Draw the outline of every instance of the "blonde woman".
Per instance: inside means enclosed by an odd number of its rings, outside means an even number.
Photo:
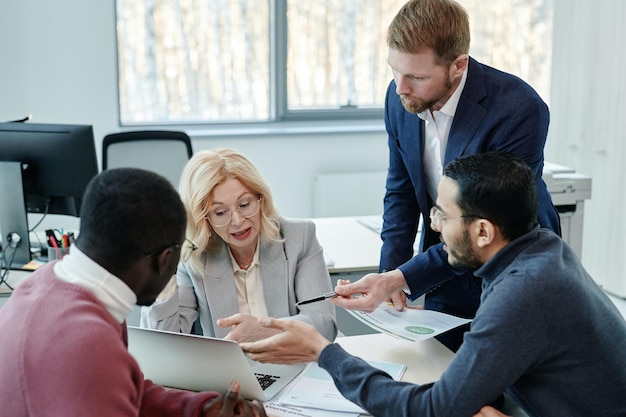
[[[190,333],[197,318],[205,336],[225,337],[239,342],[256,340],[275,334],[275,330],[261,327],[255,317],[264,316],[295,319],[310,324],[332,341],[337,333],[334,303],[326,301],[296,306],[298,302],[333,290],[321,247],[316,237],[314,223],[309,220],[288,219],[280,216],[275,208],[270,190],[257,169],[245,156],[235,150],[224,148],[196,152],[183,169],[179,191],[187,212],[187,238],[199,247],[186,262],[179,264],[176,278],[151,307],[143,307],[141,325],[145,327],[186,333]]]

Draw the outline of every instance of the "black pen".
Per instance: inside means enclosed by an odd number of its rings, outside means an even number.
[[[325,300],[331,298],[335,297],[336,295],[335,290],[331,292],[325,293],[324,295],[310,299],[301,301],[296,303],[297,306],[311,303]]]

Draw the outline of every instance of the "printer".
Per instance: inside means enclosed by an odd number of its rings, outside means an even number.
[[[592,184],[591,177],[576,173],[574,169],[545,161],[542,178],[546,184],[554,205],[559,213],[562,233],[562,237],[575,252],[580,259],[582,259],[582,247],[583,243],[582,239],[583,229],[584,207],[585,200],[591,199],[591,190]]]

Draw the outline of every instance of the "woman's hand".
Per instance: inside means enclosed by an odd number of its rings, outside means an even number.
[[[220,327],[225,328],[232,326],[232,330],[224,337],[239,343],[248,342],[252,342],[272,336],[278,333],[280,331],[274,329],[265,327],[260,324],[257,317],[246,314],[237,313],[229,317],[217,319],[217,323]]]
[[[276,330],[278,333],[271,337],[250,343],[242,343],[240,345],[244,352],[252,359],[259,362],[264,362],[283,364],[292,364],[310,362],[316,362],[321,352],[330,342],[325,338],[312,326],[306,323],[295,320],[285,320],[269,318],[260,318],[259,322],[265,327]]]

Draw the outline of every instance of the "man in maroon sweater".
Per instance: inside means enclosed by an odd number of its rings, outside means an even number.
[[[69,255],[36,271],[16,289],[0,312],[0,405],[3,415],[18,416],[228,416],[266,416],[262,404],[256,401],[248,402],[239,397],[239,385],[234,381],[228,393],[207,392],[197,393],[163,388],[145,379],[137,363],[127,350],[127,332],[125,320],[135,304],[150,305],[174,273],[180,256],[186,256],[196,247],[185,239],[186,213],[177,193],[167,180],[153,173],[134,169],[115,169],[105,171],[93,179],[86,192],[81,210],[80,233]]]

